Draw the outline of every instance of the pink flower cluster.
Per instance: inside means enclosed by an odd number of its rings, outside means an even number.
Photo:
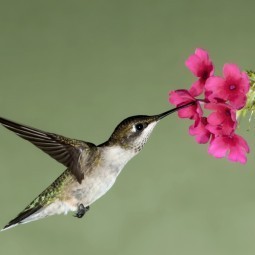
[[[247,162],[246,154],[249,153],[249,147],[246,141],[240,136],[235,133],[237,126],[236,111],[244,107],[246,103],[246,95],[250,88],[249,79],[245,72],[241,72],[237,65],[233,64],[225,64],[223,68],[223,77],[214,76],[214,66],[208,54],[205,50],[198,48],[195,53],[188,58],[185,63],[189,70],[198,78],[196,82],[192,84],[189,90],[182,89],[169,92],[169,102],[174,105],[178,106],[186,104],[190,102],[194,102],[194,104],[178,111],[179,118],[189,118],[195,122],[189,127],[189,134],[195,137],[196,141],[201,144],[209,143],[209,147],[208,152],[218,158],[226,157],[231,161],[243,163]],[[204,116],[203,108],[212,112],[208,116]],[[197,96],[203,96],[203,99],[198,99]]]

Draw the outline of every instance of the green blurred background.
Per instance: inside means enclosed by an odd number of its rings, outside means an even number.
[[[255,68],[254,1],[186,0],[130,1],[60,1],[52,0],[36,1],[0,0],[0,112],[2,116],[45,130],[99,144],[107,139],[117,124],[127,116],[139,114],[154,114],[171,109],[168,100],[168,90],[188,87],[195,79],[183,64],[197,46],[209,50],[219,75],[224,62],[235,62],[244,69]],[[172,116],[160,123],[142,152],[128,164],[109,193],[93,205],[89,213],[80,221],[70,215],[53,217],[18,227],[0,234],[0,254],[120,254],[229,255],[246,255],[255,254],[255,182],[254,121],[250,126],[243,120],[241,133],[248,139],[252,150],[247,165],[234,164],[224,159],[215,159],[207,154],[207,146],[199,145],[186,133],[191,122]],[[2,127],[0,133],[0,199],[1,203],[0,222],[3,226],[16,215],[63,171],[64,167]]]

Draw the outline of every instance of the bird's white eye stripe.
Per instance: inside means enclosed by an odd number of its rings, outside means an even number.
[[[148,124],[146,123],[137,123],[133,125],[132,128],[132,132],[141,132],[146,128]]]

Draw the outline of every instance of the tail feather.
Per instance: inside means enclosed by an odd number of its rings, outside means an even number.
[[[30,208],[24,210],[20,213],[19,213],[17,217],[16,217],[12,220],[5,226],[4,227],[1,231],[3,231],[13,227],[19,224],[27,223],[25,222],[27,221],[23,222],[23,221],[38,211],[42,208],[42,205],[37,205],[36,207]]]
[[[6,230],[19,224],[22,224],[41,219],[51,215],[65,213],[66,215],[68,211],[73,211],[77,209],[77,206],[66,203],[58,198],[58,195],[61,191],[61,189],[70,176],[71,176],[69,170],[66,170],[46,189],[37,197],[15,218],[8,223],[1,231]]]

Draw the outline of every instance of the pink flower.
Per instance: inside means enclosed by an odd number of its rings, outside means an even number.
[[[186,65],[195,76],[203,79],[207,79],[208,77],[213,75],[214,69],[212,62],[209,57],[209,56],[208,52],[200,48],[198,48],[195,50],[195,54],[191,55],[186,61],[185,63]]]
[[[190,102],[196,102],[196,99],[186,90],[174,90],[176,91],[171,91],[169,94],[169,102],[174,105],[178,106],[186,104]],[[185,118],[194,119],[198,118],[202,116],[202,110],[199,103],[197,103],[195,104],[185,108],[178,111],[178,116],[181,118]]]
[[[207,120],[208,124],[206,127],[210,132],[216,135],[231,135],[234,131],[235,130],[237,125],[236,116],[236,111],[230,106],[226,104],[222,103],[209,103],[204,106],[207,109],[215,111],[213,112],[208,116]]]
[[[200,144],[204,144],[208,142],[211,136],[211,134],[207,129],[206,127],[207,123],[207,118],[205,117],[197,118],[197,119],[194,124],[190,126],[189,130],[189,134],[193,136],[195,136],[196,141]]]
[[[195,50],[195,54],[192,55],[187,59],[185,63],[186,65],[195,76],[199,78],[191,87],[189,91],[193,96],[197,96],[201,94],[203,92],[205,83],[208,78],[214,74],[214,67],[212,62],[209,57],[209,54],[205,50],[198,48]]]
[[[249,151],[248,143],[242,137],[235,134],[237,126],[236,111],[245,106],[247,100],[246,95],[250,89],[249,78],[245,72],[241,72],[237,65],[231,64],[225,64],[223,68],[223,77],[214,76],[214,67],[208,53],[204,50],[198,48],[193,55],[190,56],[185,63],[190,70],[198,79],[189,90],[178,90],[170,92],[169,97],[169,102],[177,106],[181,106],[193,102],[195,103],[178,111],[178,117],[183,118],[194,119],[194,124],[189,127],[189,134],[195,137],[196,141],[200,144],[210,142],[208,152],[217,158],[226,156],[231,161],[246,163],[246,155]],[[204,116],[202,108],[209,110],[208,117]],[[203,98],[197,99],[196,96],[200,96]]]
[[[246,157],[246,153],[249,153],[249,147],[247,143],[242,137],[235,134],[234,134],[230,136],[219,136],[212,139],[209,147],[208,152],[217,158],[221,158],[227,156],[228,160],[236,162],[239,162],[243,164],[246,163],[247,159]]]
[[[224,78],[219,77],[215,76],[216,77],[210,77],[207,81],[205,85],[205,89],[211,94],[208,96],[208,100],[212,102],[216,102],[220,100],[229,101],[230,105],[231,105],[237,109],[243,108],[246,102],[246,95],[249,90],[249,79],[246,73],[240,71],[237,65],[233,64],[225,64],[223,68],[223,72]]]

